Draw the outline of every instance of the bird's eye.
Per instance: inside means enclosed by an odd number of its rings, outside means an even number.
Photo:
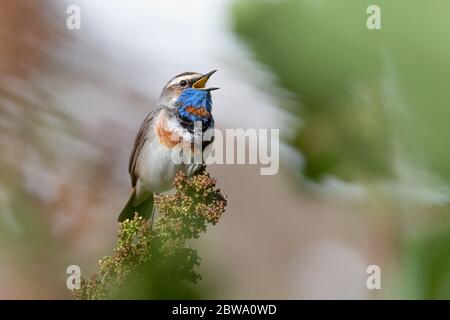
[[[180,86],[184,88],[188,86],[188,81],[186,80],[181,80],[179,84],[180,84]]]

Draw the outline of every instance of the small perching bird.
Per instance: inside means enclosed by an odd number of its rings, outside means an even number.
[[[133,218],[136,212],[142,217],[154,219],[154,194],[164,192],[172,189],[175,176],[180,171],[184,171],[189,177],[199,170],[204,164],[193,162],[178,162],[173,160],[173,153],[183,148],[187,144],[190,149],[194,142],[196,123],[200,124],[202,133],[214,127],[214,120],[211,112],[212,106],[211,91],[219,88],[205,88],[207,81],[216,70],[204,74],[188,72],[177,75],[168,82],[163,89],[157,105],[156,109],[149,113],[140,127],[129,159],[129,172],[133,189],[131,196],[119,216],[119,221]],[[212,137],[208,142],[201,144],[202,151],[212,141]]]

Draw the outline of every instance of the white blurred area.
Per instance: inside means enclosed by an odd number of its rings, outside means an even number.
[[[116,237],[116,219],[130,192],[130,183],[127,171],[129,154],[140,123],[153,107],[162,87],[172,76],[185,71],[207,72],[213,69],[219,70],[210,81],[212,85],[222,87],[213,94],[215,122],[219,128],[279,128],[283,137],[291,135],[290,125],[296,125],[297,121],[281,111],[279,101],[289,102],[290,97],[276,86],[276,82],[264,67],[255,63],[246,49],[233,35],[230,24],[229,0],[164,1],[74,0],[66,3],[80,5],[82,13],[82,30],[62,30],[62,44],[51,52],[49,67],[29,76],[26,81],[34,82],[47,93],[51,102],[72,117],[79,126],[76,134],[56,133],[44,128],[38,132],[47,147],[40,152],[49,153],[55,158],[50,166],[39,152],[24,153],[19,162],[24,188],[42,202],[52,227],[51,237],[61,242],[64,263],[52,265],[53,271],[60,270],[59,281],[42,290],[40,281],[32,282],[32,290],[10,263],[0,262],[0,282],[7,278],[9,289],[0,291],[1,298],[56,297],[50,289],[61,285],[61,292],[65,292],[65,265],[79,264],[87,274],[96,269],[97,258],[111,253]],[[258,299],[267,298],[371,298],[377,295],[365,288],[367,264],[376,264],[382,267],[389,254],[389,238],[380,234],[386,229],[382,217],[364,215],[364,211],[377,210],[377,206],[366,207],[327,200],[301,190],[288,169],[299,156],[282,148],[282,170],[277,176],[259,176],[259,167],[239,165],[213,166],[209,169],[217,179],[223,192],[228,195],[228,209],[222,220],[196,242],[202,261],[203,286],[212,291],[212,298]],[[60,1],[56,7],[56,23],[64,29],[65,5]],[[8,213],[4,215],[10,225],[15,225]],[[42,258],[42,269],[49,262]]]
[[[163,85],[173,76],[184,71],[208,72],[213,69],[219,70],[210,81],[224,89],[214,94],[215,116],[223,123],[231,123],[237,127],[279,127],[281,112],[274,107],[274,100],[268,95],[255,88],[254,84],[268,87],[270,91],[274,85],[270,80],[270,75],[254,65],[247,52],[236,40],[230,32],[228,17],[230,1],[226,0],[209,1],[199,0],[194,3],[187,1],[156,1],[132,0],[125,5],[119,0],[107,1],[70,1],[79,4],[83,14],[83,25],[77,35],[102,54],[102,61],[96,61],[95,65],[107,62],[104,72],[109,74],[111,80],[131,87],[142,94],[154,98],[158,97]]]

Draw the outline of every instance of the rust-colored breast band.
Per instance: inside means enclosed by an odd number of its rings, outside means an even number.
[[[196,108],[192,106],[187,106],[185,110],[190,113],[201,117],[205,117],[205,118],[210,116],[210,114],[204,107],[198,108]]]
[[[180,143],[180,137],[171,131],[167,129],[165,121],[161,120],[157,120],[156,127],[156,134],[161,144],[171,149]]]

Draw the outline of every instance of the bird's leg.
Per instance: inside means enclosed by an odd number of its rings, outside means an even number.
[[[150,228],[153,229],[154,224],[156,220],[156,206],[154,202],[153,204],[150,223]]]

